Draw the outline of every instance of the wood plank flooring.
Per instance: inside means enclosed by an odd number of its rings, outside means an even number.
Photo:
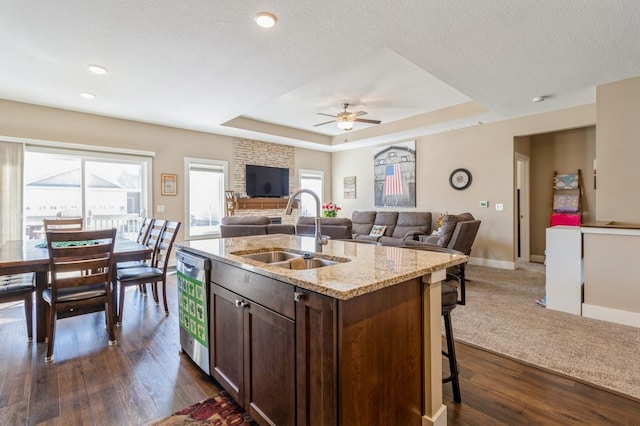
[[[124,325],[116,331],[119,342],[117,346],[109,347],[103,316],[99,313],[61,320],[57,327],[54,364],[44,364],[46,344],[27,343],[23,310],[20,303],[0,304],[0,425],[147,425],[199,400],[215,395],[218,391],[213,381],[179,353],[175,275],[169,279],[169,304],[171,315],[165,318],[162,307],[154,305],[151,295],[143,297],[134,286],[126,290]],[[448,425],[512,425],[516,424],[565,425],[640,425],[640,403],[457,342],[456,347],[461,368],[462,405],[452,404],[451,385],[444,385],[444,401],[448,406]]]

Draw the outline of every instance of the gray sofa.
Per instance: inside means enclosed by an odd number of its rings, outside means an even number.
[[[462,213],[460,214],[448,214],[442,220],[442,225],[440,229],[440,235],[422,235],[418,236],[417,241],[408,241],[407,245],[442,247],[459,251],[469,256],[472,247],[479,230],[481,221],[474,218],[471,213]]]
[[[321,218],[321,227],[322,235],[328,236],[332,239],[352,239],[352,221],[347,218]],[[315,217],[310,217],[300,216],[297,221],[296,228],[296,234],[301,235],[315,235]]]
[[[360,212],[355,210],[352,215],[352,227],[353,231],[352,238],[359,241],[373,241],[385,245],[401,246],[408,240],[416,240],[421,236],[426,236],[431,233],[432,221],[432,214],[428,212],[367,211]],[[385,227],[382,235],[370,235],[375,225]]]
[[[224,216],[221,221],[221,237],[226,238],[256,235],[277,234],[295,234],[295,226],[290,224],[272,224],[270,218],[263,216]]]
[[[469,212],[456,215],[445,215],[442,223],[440,235],[434,235],[420,236],[416,239],[422,244],[442,247],[459,251],[466,255],[470,254],[472,246],[477,234],[481,221],[475,219]]]

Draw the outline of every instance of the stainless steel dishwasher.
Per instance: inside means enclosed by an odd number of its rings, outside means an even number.
[[[210,374],[209,349],[209,321],[208,317],[209,281],[211,263],[209,259],[183,250],[176,251],[179,312],[180,334],[180,342],[182,350],[206,373]]]

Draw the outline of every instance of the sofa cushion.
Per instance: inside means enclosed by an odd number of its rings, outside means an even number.
[[[440,229],[441,234],[438,240],[437,245],[441,247],[447,247],[455,229],[456,225],[459,221],[465,221],[474,220],[474,217],[469,213],[463,213],[458,215],[446,215],[443,219],[442,225]]]
[[[430,212],[399,212],[396,226],[391,236],[395,238],[404,238],[408,232],[421,232],[427,235],[431,233],[431,228],[432,216]]]
[[[379,211],[376,215],[375,222],[374,220],[374,225],[386,226],[385,230],[383,235],[388,237],[392,236],[394,230],[398,219],[398,212],[394,211]]]
[[[271,224],[266,226],[267,235],[268,234],[291,234],[289,235],[295,234],[295,226],[291,224]]]
[[[223,225],[266,225],[271,224],[271,220],[265,216],[226,216],[222,218],[221,223]]]
[[[321,218],[321,230],[323,235],[331,238],[332,239],[352,239],[352,223],[350,218]],[[315,217],[310,217],[300,216],[297,221],[296,228],[296,234],[303,235],[313,235],[315,232]]]
[[[387,226],[381,225],[374,225],[371,230],[369,234],[371,236],[376,236],[380,237],[384,235],[385,229],[386,231]]]
[[[361,235],[368,235],[370,232],[376,218],[376,211],[366,211],[360,212],[355,210],[352,215],[352,231],[354,236]]]

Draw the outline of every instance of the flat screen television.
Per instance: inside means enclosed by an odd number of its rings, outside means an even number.
[[[289,195],[289,169],[285,168],[261,166],[255,165],[246,165],[246,192],[249,197],[281,197]]]

